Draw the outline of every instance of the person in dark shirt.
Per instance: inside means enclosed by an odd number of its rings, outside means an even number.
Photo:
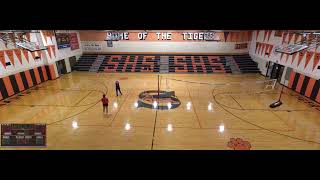
[[[108,113],[108,105],[109,101],[105,94],[104,94],[102,99],[101,100],[101,101],[103,105],[103,113],[104,111],[107,115]]]
[[[116,94],[118,97],[118,90],[122,96],[122,93],[120,87],[119,81],[117,81],[115,82],[116,90]]]

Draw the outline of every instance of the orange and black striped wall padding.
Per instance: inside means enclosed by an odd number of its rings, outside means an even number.
[[[50,65],[46,65],[44,69],[42,70],[45,71],[46,71],[47,77],[49,80],[52,80],[57,78],[56,74],[54,70],[54,65],[52,64]]]
[[[46,70],[51,68],[50,67],[46,68],[46,66],[41,66],[21,72],[8,76],[0,78],[0,100],[2,100],[21,92],[22,92],[34,86],[53,78],[52,77],[56,78],[55,74],[50,74],[50,72],[54,72],[53,66],[52,64],[51,71]]]
[[[311,99],[312,100],[317,102],[320,103],[320,90],[319,92],[320,84],[320,80],[317,80],[293,71],[291,71],[288,87],[293,90]]]

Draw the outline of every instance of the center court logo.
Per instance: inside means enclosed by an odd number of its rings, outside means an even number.
[[[143,107],[153,109],[157,109],[166,110],[173,109],[179,107],[181,103],[179,99],[175,96],[175,92],[173,91],[159,91],[159,96],[157,90],[152,90],[148,91],[140,92],[138,102],[138,107]]]

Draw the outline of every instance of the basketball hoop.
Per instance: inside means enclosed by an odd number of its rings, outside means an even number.
[[[272,54],[270,54],[276,56],[281,53],[277,50],[284,48],[282,47],[284,46],[279,45],[278,46],[274,46],[276,47],[272,50]]]
[[[0,41],[1,41],[8,46],[10,45],[10,48],[16,48],[25,49],[31,52],[45,50],[48,48],[43,45],[41,45],[37,42],[32,42],[27,38],[26,33],[29,31],[22,31],[19,30],[15,31],[0,31]],[[28,33],[39,33],[41,32],[35,31],[31,31]]]
[[[316,47],[320,44],[319,39],[320,41],[320,33],[316,32],[304,32],[300,33],[297,33],[303,36],[302,37],[301,41],[291,44],[290,45],[288,41],[284,41],[283,44],[284,45],[276,46],[276,47],[273,52],[274,55],[277,55],[278,53],[282,53],[291,55],[295,53],[299,52],[303,50],[308,50],[318,48]]]
[[[48,48],[42,45],[40,47],[40,44],[35,42],[23,41],[19,41],[21,42],[16,42],[17,47],[19,47],[23,49],[25,49],[32,52],[37,51],[45,50]]]

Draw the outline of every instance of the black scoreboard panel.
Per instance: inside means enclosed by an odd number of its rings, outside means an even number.
[[[42,147],[46,146],[46,125],[44,124],[1,124],[1,146],[6,147]]]

